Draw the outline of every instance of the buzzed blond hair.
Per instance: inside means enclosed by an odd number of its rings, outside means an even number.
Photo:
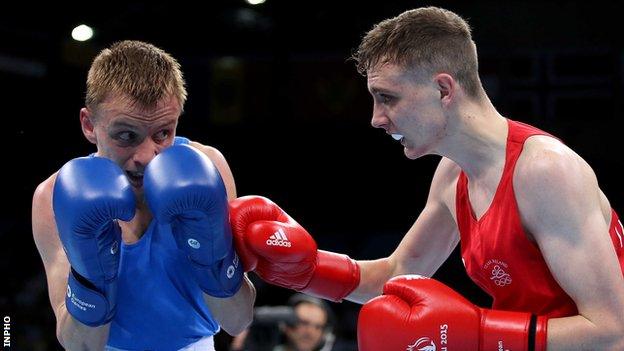
[[[383,21],[374,26],[364,37],[352,58],[356,61],[358,71],[364,75],[371,70],[383,64],[390,63],[395,64],[404,69],[411,69],[424,70],[427,74],[447,73],[454,77],[469,95],[476,98],[480,96],[483,92],[478,73],[478,65],[476,45],[472,39],[470,27],[466,21],[458,15],[450,11],[436,7],[425,7],[407,11],[395,17]]]
[[[171,55],[151,44],[139,41],[128,41],[115,42],[112,46],[101,51],[94,60],[88,73],[85,104],[89,109],[94,109],[108,97],[112,95],[131,99],[131,101],[145,108],[153,108],[161,99],[171,96],[176,97],[182,109],[187,97],[184,78],[178,62]]]

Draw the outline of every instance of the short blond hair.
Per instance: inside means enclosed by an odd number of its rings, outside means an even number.
[[[364,37],[352,58],[356,61],[358,71],[365,76],[371,69],[377,68],[379,64],[392,63],[406,69],[423,69],[430,74],[443,72],[452,75],[470,96],[477,97],[483,92],[478,74],[478,65],[476,45],[472,39],[470,27],[466,21],[458,15],[450,11],[436,7],[425,7],[407,11],[395,17],[383,21],[374,26]]]
[[[184,78],[178,62],[171,55],[151,44],[139,41],[132,41],[128,40],[115,43],[108,48],[102,50],[94,60],[88,73],[85,105],[93,110],[109,96],[120,96],[130,98],[132,102],[146,108],[153,108],[160,100],[169,96],[175,96],[183,109],[187,95]]]

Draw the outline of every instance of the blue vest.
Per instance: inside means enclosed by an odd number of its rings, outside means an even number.
[[[169,225],[161,225],[152,220],[143,236],[135,243],[127,245],[122,243],[118,282],[117,311],[111,324],[108,345],[117,348],[129,350],[177,350],[206,336],[214,335],[219,330],[219,326],[212,316],[203,299],[202,292],[192,276],[188,260],[177,246]],[[186,144],[190,141],[186,138],[176,137],[175,144]]]

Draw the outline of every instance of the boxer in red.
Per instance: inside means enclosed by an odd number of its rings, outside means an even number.
[[[383,129],[403,145],[405,155],[412,160],[430,154],[443,156],[432,180],[428,201],[419,217],[390,257],[372,261],[355,261],[346,256],[319,250],[311,236],[273,202],[261,197],[244,197],[230,203],[235,242],[246,266],[270,283],[337,301],[346,299],[363,304],[358,323],[358,343],[361,350],[624,350],[624,249],[622,224],[599,185],[591,167],[563,142],[545,132],[502,116],[487,97],[478,75],[477,53],[468,24],[456,14],[440,8],[430,7],[412,10],[377,24],[363,39],[355,55],[359,71],[365,74],[374,101],[372,126]],[[448,287],[430,278],[460,241],[463,261],[470,277],[494,299],[491,310],[476,307]]]

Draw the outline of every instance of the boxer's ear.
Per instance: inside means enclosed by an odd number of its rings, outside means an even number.
[[[434,81],[439,92],[441,104],[444,106],[449,106],[454,99],[457,87],[457,84],[455,80],[451,75],[445,73],[441,73],[434,76]]]
[[[96,144],[97,142],[96,134],[94,130],[94,124],[93,120],[94,116],[91,110],[85,107],[80,110],[80,120],[81,126],[83,133],[89,142]]]

